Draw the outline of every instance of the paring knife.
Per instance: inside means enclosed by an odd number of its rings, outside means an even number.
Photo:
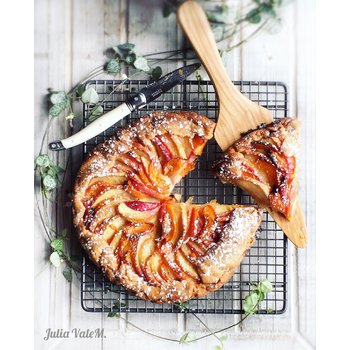
[[[164,93],[183,81],[197,69],[201,66],[197,63],[182,67],[162,77],[158,80],[151,83],[132,96],[123,103],[114,109],[103,115],[80,131],[73,135],[65,139],[49,143],[49,150],[59,151],[74,147],[96,136],[104,131],[135,110],[143,107],[148,103],[154,100]]]

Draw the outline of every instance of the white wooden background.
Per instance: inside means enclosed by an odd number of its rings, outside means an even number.
[[[297,250],[290,245],[289,254],[289,302],[287,311],[284,315],[251,317],[243,325],[226,332],[225,349],[310,349],[315,347],[315,234],[314,141],[315,119],[313,87],[314,43],[314,0],[295,0],[286,6],[283,12],[284,27],[278,34],[262,33],[225,57],[225,63],[233,80],[275,80],[287,83],[289,90],[290,116],[298,116],[302,123],[302,154],[300,164],[300,199],[305,212],[310,239],[307,249]],[[147,53],[177,48],[183,43],[183,36],[176,24],[175,15],[164,20],[161,10],[162,0],[35,0],[35,151],[38,152],[48,117],[45,97],[48,88],[68,90],[93,69],[105,61],[104,50],[114,45],[128,41],[134,43],[141,53]],[[70,284],[65,281],[59,269],[51,267],[48,261],[49,246],[36,214],[35,240],[35,327],[36,349],[132,349],[142,347],[148,349],[175,349],[182,345],[165,342],[140,333],[117,319],[108,318],[105,314],[87,313],[81,309],[79,282],[75,280]],[[166,314],[162,315],[131,314],[126,317],[132,322],[148,330],[164,336],[179,337],[187,330],[197,335],[202,334],[202,328],[192,316]],[[47,328],[69,330],[76,328],[93,329],[104,327],[106,339],[63,339],[43,340]],[[202,317],[212,329],[217,329],[237,321],[239,316],[207,315]],[[188,347],[192,349],[212,349],[218,340],[208,338]],[[48,137],[55,140],[68,132],[55,124]],[[60,153],[58,161],[63,162],[65,157]],[[163,65],[164,71],[175,67]]]

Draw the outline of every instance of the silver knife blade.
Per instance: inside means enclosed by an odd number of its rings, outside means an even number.
[[[158,80],[148,85],[140,90],[138,94],[141,95],[141,98],[144,102],[146,104],[154,100],[164,93],[177,85],[182,82],[190,75],[196,70],[200,67],[200,63],[197,63],[189,65],[180,68],[164,76]],[[136,106],[136,108],[140,108],[140,106]]]
[[[197,69],[201,66],[197,63],[182,67],[160,78],[160,79],[149,84],[116,108],[100,117],[86,127],[75,134],[65,139],[49,143],[49,149],[57,151],[63,150],[69,148],[74,147],[92,138],[104,131],[135,110],[143,107],[148,103],[154,100],[162,94],[182,82]]]

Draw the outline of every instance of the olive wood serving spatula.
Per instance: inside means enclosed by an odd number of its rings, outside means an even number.
[[[233,144],[236,140],[240,138],[242,132],[257,128],[262,123],[271,123],[273,120],[271,113],[265,108],[251,101],[246,97],[234,86],[226,71],[218,51],[215,40],[205,13],[199,4],[194,1],[186,1],[178,8],[177,17],[179,23],[183,29],[210,77],[216,92],[219,108],[218,119],[214,135],[217,142],[223,151]],[[307,232],[303,214],[297,198],[295,205],[293,218],[290,222],[282,215],[268,208],[269,213],[291,241],[298,247],[305,247],[307,243]]]

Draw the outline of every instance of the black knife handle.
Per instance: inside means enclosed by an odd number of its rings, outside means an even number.
[[[147,103],[147,101],[146,96],[142,93],[140,92],[132,96],[125,102],[130,110],[132,111],[136,109],[144,107]]]
[[[49,149],[55,151],[65,150],[66,149],[63,145],[61,141],[56,141],[49,143]]]

